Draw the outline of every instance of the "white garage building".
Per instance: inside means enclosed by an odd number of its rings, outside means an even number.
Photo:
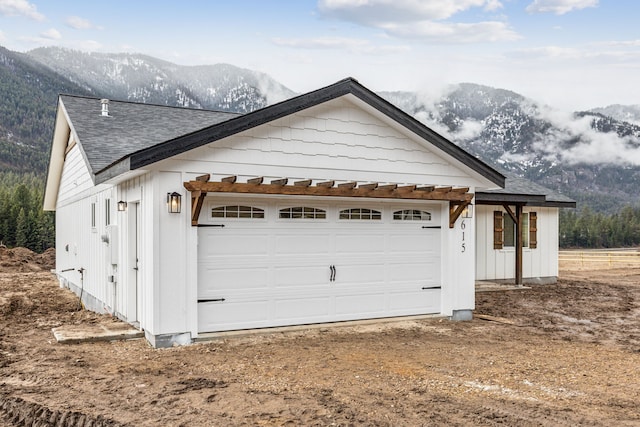
[[[62,284],[80,295],[86,307],[99,312],[109,312],[141,328],[154,347],[186,343],[212,332],[437,313],[457,319],[471,319],[475,296],[475,221],[468,206],[477,192],[504,188],[505,177],[351,79],[345,79],[331,86],[243,115],[60,95],[45,197],[45,209],[56,210],[56,272]]]

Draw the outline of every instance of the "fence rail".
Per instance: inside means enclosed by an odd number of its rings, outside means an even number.
[[[630,249],[628,250],[611,250],[607,251],[591,250],[575,250],[559,251],[559,258],[560,268],[570,269],[572,268],[589,269],[631,267],[640,267],[640,252],[636,249]]]

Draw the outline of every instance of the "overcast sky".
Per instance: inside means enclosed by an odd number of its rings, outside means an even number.
[[[235,0],[231,1],[35,0],[0,0],[0,46],[22,52],[41,46],[60,46],[87,51],[143,53],[183,65],[227,63],[264,72],[298,93],[309,91],[352,75],[371,90],[410,90],[437,94],[446,84],[472,82],[513,90],[540,102],[562,109],[575,110],[615,104],[640,104],[640,0]]]

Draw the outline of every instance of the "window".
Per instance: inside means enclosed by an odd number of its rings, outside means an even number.
[[[360,208],[353,208],[349,209],[341,210],[339,214],[339,219],[343,220],[381,220],[381,212],[376,210]]]
[[[326,219],[326,211],[321,209],[309,207],[292,207],[290,208],[284,208],[279,211],[279,218],[284,219]]]
[[[111,224],[110,219],[111,208],[110,203],[110,199],[106,199],[105,202],[105,225],[108,226]]]
[[[94,202],[95,203],[91,203],[91,228],[96,228],[96,203]]]
[[[393,219],[396,220],[422,221],[431,221],[431,213],[426,211],[418,210],[400,210],[402,211],[397,211],[393,213]]]
[[[248,219],[264,218],[264,210],[262,209],[250,206],[236,206],[233,205],[229,206],[220,206],[212,208],[211,213],[211,218],[250,218]]]
[[[506,247],[515,247],[516,233],[516,226],[511,216],[507,213],[499,211],[494,211],[494,249],[502,249]],[[537,248],[537,212],[522,213],[522,222],[521,226],[522,236],[522,246],[532,249]]]

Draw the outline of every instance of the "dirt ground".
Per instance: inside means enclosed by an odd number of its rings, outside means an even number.
[[[383,324],[316,329],[222,340],[172,349],[153,349],[143,340],[63,345],[55,342],[51,329],[61,325],[115,322],[111,318],[79,310],[78,299],[67,290],[60,289],[49,270],[51,259],[27,253],[8,255],[7,249],[0,249],[0,425],[117,426],[273,425],[480,426],[610,426],[639,426],[640,418],[640,269],[565,272],[557,285],[538,285],[528,290],[477,293],[476,319],[467,323],[436,318]]]

